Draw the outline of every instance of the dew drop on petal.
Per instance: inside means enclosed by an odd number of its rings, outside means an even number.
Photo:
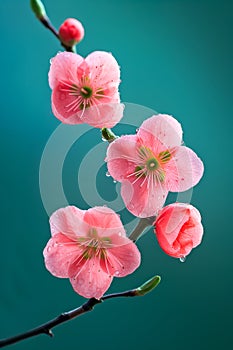
[[[117,181],[115,180],[113,180],[113,183],[117,183]]]
[[[106,175],[108,177],[110,177],[111,176],[109,172],[107,170]]]
[[[52,248],[51,247],[50,245],[47,249],[47,252],[50,252]]]
[[[182,256],[181,258],[180,256],[180,262],[182,262],[182,263],[186,261],[186,256]]]
[[[117,271],[119,270],[115,271],[115,275],[119,275],[119,271]]]

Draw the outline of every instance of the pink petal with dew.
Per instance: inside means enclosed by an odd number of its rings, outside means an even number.
[[[127,135],[121,137],[117,139],[108,146],[106,159],[107,163],[108,170],[111,176],[116,180],[121,182],[122,180],[127,178],[127,176],[135,172],[135,168],[138,164],[137,147],[138,149],[137,139],[137,135]]]
[[[79,111],[77,115],[80,121],[81,119],[83,123],[86,123],[96,128],[111,128],[115,126],[122,119],[123,115],[124,108],[124,104],[118,103],[118,101],[113,99],[110,99],[111,102],[102,103],[103,99],[101,99],[99,103],[90,107],[86,108],[84,113]],[[80,115],[83,113],[83,116]]]
[[[101,266],[105,272],[116,277],[123,277],[135,271],[139,267],[141,260],[141,256],[139,251],[136,245],[128,239],[128,244],[126,244],[123,241],[122,244],[113,248],[109,248],[106,253],[107,255],[104,260],[101,260]]]
[[[77,70],[78,66],[82,63],[84,59],[79,55],[69,52],[60,52],[62,53],[58,53],[55,57],[51,59],[51,64],[49,72],[49,84],[51,89],[54,89],[56,85],[62,81],[71,81],[76,82],[77,80]]]
[[[144,145],[152,149],[156,153],[161,151],[165,149],[180,145],[182,141],[182,129],[180,123],[174,118],[168,115],[164,114],[159,114],[145,120],[140,127],[137,134],[142,141]]]
[[[123,200],[128,210],[134,215],[141,218],[157,215],[157,212],[161,209],[165,202],[168,192],[163,185],[157,185],[152,188],[148,188],[146,180],[143,185],[144,178],[142,178],[133,183],[127,179],[122,182],[121,193]]]
[[[174,154],[170,161],[166,163],[164,167],[166,172],[166,186],[169,191],[178,192],[186,191],[196,185],[200,180],[203,175],[204,167],[202,161],[198,157],[195,152],[194,152],[189,148],[181,146],[173,150]]]
[[[114,229],[115,229],[122,232],[122,235],[125,235],[125,231],[119,216],[111,209],[107,207],[103,206],[98,206],[91,208],[86,211],[83,219],[88,225],[95,228]]]
[[[82,254],[82,251],[77,244],[66,236],[60,233],[53,236],[48,242],[43,252],[44,257],[45,261],[45,265],[52,275],[57,276],[55,277],[65,278],[69,277],[68,270],[73,261]]]
[[[61,83],[58,83],[52,92],[52,109],[53,113],[56,117],[58,119],[64,123],[67,124],[79,124],[85,122],[79,117],[84,113],[82,109],[80,114],[80,109],[79,105],[80,105],[81,98],[73,95],[69,92],[70,90],[67,86]],[[63,91],[63,89],[67,90],[68,91]]]
[[[198,210],[194,207],[190,205],[189,208],[190,214],[190,218],[188,222],[187,223],[187,228],[192,236],[193,248],[197,246],[201,243],[203,235],[203,227],[201,221],[201,216]],[[185,229],[185,227],[182,228]]]
[[[99,259],[95,257],[91,258],[92,259],[87,259],[85,263],[81,267],[78,265],[77,267],[75,264],[71,265],[69,271],[70,281],[75,291],[79,294],[86,298],[93,298],[100,299],[109,287],[112,281],[113,277],[108,274],[101,269]]]
[[[189,210],[187,209],[187,205],[181,206],[179,204],[175,203],[176,204],[169,205],[163,208],[160,212],[158,216],[155,225],[160,228],[159,229],[166,237],[167,243],[171,244],[174,242],[178,235],[181,229],[185,222],[187,222],[189,218]]]
[[[84,58],[82,63],[78,66],[77,71],[77,76],[79,81],[81,81],[83,77],[86,77],[90,75],[90,69],[87,63]]]
[[[102,51],[96,51],[87,56],[85,60],[89,67],[91,72],[91,81],[95,83],[100,87],[105,88],[103,87],[107,84],[116,84],[118,85],[120,81],[120,71],[119,66],[115,58],[109,53]]]
[[[50,218],[50,224],[51,232],[52,236],[57,233],[62,233],[71,239],[77,241],[75,240],[79,237],[85,236],[89,229],[88,225],[84,222],[84,215],[85,211],[79,209],[74,206],[67,206],[69,207],[59,209],[53,213],[51,217]]]

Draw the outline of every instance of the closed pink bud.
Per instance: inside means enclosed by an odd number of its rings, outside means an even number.
[[[175,203],[167,206],[162,209],[157,218],[155,224],[155,233],[157,237],[159,244],[164,251],[164,252],[173,257],[177,258],[181,258],[181,261],[190,253],[192,249],[200,244],[202,239],[203,233],[203,227],[201,223],[201,217],[199,212],[196,208],[191,205],[182,203]]]
[[[82,40],[84,36],[84,29],[81,23],[77,20],[73,18],[67,18],[60,27],[59,30],[59,36],[62,43],[70,47],[76,44]]]

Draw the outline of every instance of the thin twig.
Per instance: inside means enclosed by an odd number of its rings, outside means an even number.
[[[160,276],[155,276],[139,288],[123,292],[111,294],[104,295],[100,300],[93,298],[89,299],[88,301],[81,306],[73,310],[61,314],[55,318],[35,328],[21,334],[6,339],[0,340],[0,348],[10,345],[23,340],[29,338],[36,336],[40,334],[45,334],[53,338],[52,328],[56,327],[56,326],[73,319],[87,312],[92,311],[95,305],[100,303],[105,300],[114,298],[119,297],[129,297],[142,296],[153,289],[159,284],[160,280]]]
[[[75,46],[73,46],[71,47],[66,45],[61,42],[58,31],[56,29],[52,24],[49,18],[46,16],[47,17],[40,18],[40,22],[49,30],[50,30],[53,34],[60,42],[63,47],[64,47],[66,51],[71,52],[76,52]]]

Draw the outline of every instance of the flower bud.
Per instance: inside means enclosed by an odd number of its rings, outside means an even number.
[[[40,0],[30,0],[30,4],[33,11],[38,19],[43,19],[47,17],[44,5],[43,4]]]
[[[155,276],[153,277],[142,285],[135,290],[135,295],[138,296],[143,296],[148,293],[152,291],[160,282],[161,281],[161,277],[159,276]]]
[[[203,233],[203,227],[201,223],[201,217],[199,212],[196,208],[191,205],[182,203],[175,203],[167,206],[162,209],[159,214],[156,220],[155,225],[155,233],[157,237],[159,245],[164,251],[164,252],[173,257],[178,258],[182,261],[184,261],[185,257],[190,253],[192,249],[200,244],[202,239]]]
[[[67,18],[60,27],[59,30],[59,36],[62,43],[67,46],[71,47],[79,42],[83,39],[84,35],[84,29],[81,23],[77,20],[73,18]]]

